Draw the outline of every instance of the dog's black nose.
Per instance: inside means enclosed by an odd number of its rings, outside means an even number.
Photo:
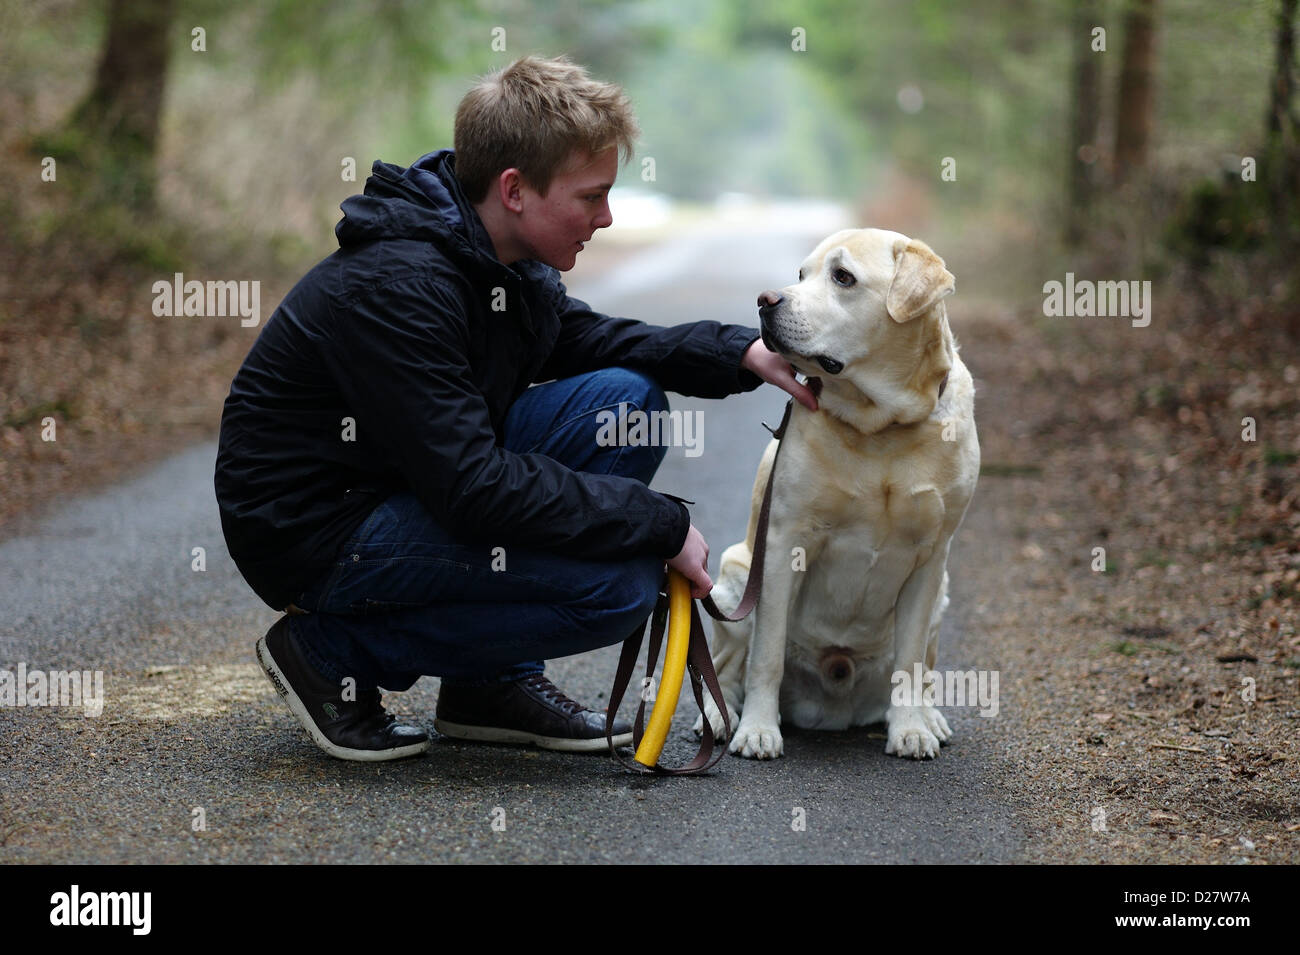
[[[760,308],[777,306],[783,302],[783,297],[777,292],[769,290],[760,293],[757,302]]]

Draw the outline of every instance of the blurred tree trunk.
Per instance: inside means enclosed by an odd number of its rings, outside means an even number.
[[[1300,189],[1300,138],[1297,134],[1300,123],[1291,108],[1295,84],[1294,26],[1297,10],[1297,0],[1280,0],[1276,30],[1275,63],[1267,121],[1268,150],[1266,172],[1276,235],[1280,237],[1293,238],[1292,216]]]
[[[110,0],[105,38],[93,86],[68,120],[82,161],[97,180],[106,199],[144,208],[152,204],[155,184],[154,160],[169,58],[168,37],[175,13],[174,0]]]
[[[1095,174],[1098,151],[1096,146],[1100,113],[1100,91],[1098,55],[1092,48],[1092,29],[1099,25],[1098,0],[1074,0],[1074,8],[1070,27],[1074,58],[1071,107],[1071,132],[1068,181],[1068,206],[1065,238],[1069,244],[1078,244],[1086,234],[1095,187]]]
[[[1116,182],[1124,183],[1134,171],[1145,168],[1153,123],[1153,94],[1154,48],[1158,0],[1130,0],[1124,22],[1124,43],[1116,112],[1116,128],[1114,156]]]

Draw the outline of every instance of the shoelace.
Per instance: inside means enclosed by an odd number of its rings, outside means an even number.
[[[555,704],[568,714],[576,715],[588,709],[580,703],[568,697],[543,674],[536,674],[521,681],[528,688],[540,692],[546,700]]]

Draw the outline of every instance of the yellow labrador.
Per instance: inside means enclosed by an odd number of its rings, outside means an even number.
[[[739,624],[715,621],[713,653],[735,731],[729,751],[748,758],[776,758],[783,753],[781,718],[801,728],[843,729],[884,720],[888,726],[886,753],[907,757],[932,758],[952,733],[941,712],[918,695],[894,706],[894,673],[934,669],[941,617],[948,602],[946,563],[950,545],[976,486],[980,453],[973,416],[973,384],[948,325],[944,298],[954,291],[954,277],[928,245],[894,232],[867,229],[839,231],[821,242],[800,267],[798,284],[759,296],[763,341],[800,371],[823,382],[816,413],[794,404],[780,453],[770,513],[761,597],[753,613]],[[771,441],[758,468],[747,538],[723,552],[713,598],[724,613],[738,605],[750,569],[758,514],[778,443]],[[705,711],[719,737],[723,730],[721,715],[709,700]]]

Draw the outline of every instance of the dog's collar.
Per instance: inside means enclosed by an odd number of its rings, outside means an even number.
[[[820,397],[823,387],[823,383],[821,377],[809,377],[806,382],[806,386],[811,390],[815,397]],[[949,374],[946,372],[939,385],[937,399],[942,398],[944,392],[948,383],[949,378]]]
[[[787,402],[781,422],[777,428],[773,429],[764,422],[762,424],[778,441],[782,439],[789,421],[795,399],[791,397]],[[815,396],[819,398],[823,387],[822,379],[818,377],[808,377],[805,384]],[[938,391],[937,400],[942,398],[948,382],[949,375],[946,373],[940,383]]]
[[[806,382],[806,386],[811,390],[815,397],[820,397],[823,385],[821,377],[809,377]],[[941,398],[946,388],[950,374],[946,373],[945,374],[939,385],[937,398]]]

